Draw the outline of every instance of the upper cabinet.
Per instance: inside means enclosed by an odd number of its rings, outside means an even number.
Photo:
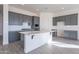
[[[34,24],[39,24],[39,17],[34,16]]]
[[[78,15],[79,14],[73,14],[65,16],[65,25],[77,25],[78,23],[77,24],[78,18],[77,19]]]
[[[59,18],[55,17],[53,19],[53,26],[56,26],[57,24],[57,19]]]
[[[40,29],[40,17],[36,16],[32,16],[20,14],[19,13],[9,12],[9,25],[22,25],[26,23],[27,23],[29,27],[30,25],[32,29],[36,29],[36,30]]]
[[[18,25],[22,25],[23,23],[23,15],[19,14],[17,15],[20,16],[17,18],[19,18],[17,26]]]
[[[32,16],[32,29],[39,30],[40,28],[40,17],[34,16]]]
[[[67,25],[71,25],[71,17],[70,19],[71,15],[67,15],[66,17],[65,15],[64,24]]]
[[[78,14],[73,14],[70,16],[71,20],[71,25],[78,25]]]
[[[21,15],[17,13],[9,12],[9,25],[22,25],[22,15]]]
[[[53,26],[56,26],[57,24],[57,22],[62,21],[63,21],[65,25],[78,25],[78,14],[70,14],[72,15],[68,15],[56,17],[53,18]]]
[[[9,12],[9,25],[22,25],[24,23],[22,22],[27,22],[29,26],[30,24],[31,26],[32,20],[32,16],[25,15],[17,13],[11,12]]]
[[[23,16],[23,22],[27,22],[29,24],[27,25],[32,25],[32,16],[24,15]]]
[[[54,17],[53,20],[53,26],[56,26],[57,24],[57,22],[64,21],[64,16],[60,16],[62,17]]]

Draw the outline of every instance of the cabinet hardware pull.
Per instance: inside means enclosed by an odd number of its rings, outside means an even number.
[[[34,37],[34,36],[33,34],[31,37],[32,41]]]

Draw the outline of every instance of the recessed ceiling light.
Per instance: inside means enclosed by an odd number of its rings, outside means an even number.
[[[62,9],[64,9],[63,7]]]
[[[39,11],[39,9],[36,9],[36,11]]]

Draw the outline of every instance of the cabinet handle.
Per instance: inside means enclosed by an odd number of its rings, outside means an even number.
[[[51,31],[50,34],[51,36]]]
[[[31,38],[33,40],[34,35],[32,35]]]

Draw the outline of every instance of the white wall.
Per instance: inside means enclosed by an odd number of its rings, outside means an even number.
[[[40,30],[51,30],[52,28],[52,13],[46,12],[41,12],[40,15]]]
[[[8,5],[4,4],[3,7],[3,45],[5,45],[9,43],[8,40]]]

